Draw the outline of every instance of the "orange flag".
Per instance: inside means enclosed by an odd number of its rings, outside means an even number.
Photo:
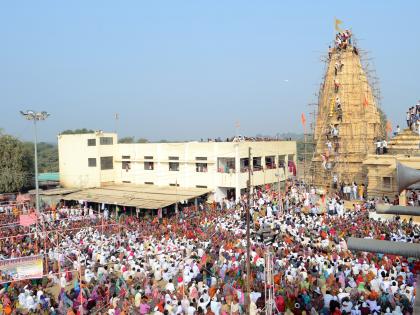
[[[392,125],[390,121],[387,121],[386,126],[386,130],[389,134],[390,133],[392,132]]]
[[[365,95],[363,104],[365,108],[367,107],[369,103],[366,95]]]
[[[306,124],[306,118],[304,113],[302,113],[301,116],[301,121],[303,126],[307,125]]]

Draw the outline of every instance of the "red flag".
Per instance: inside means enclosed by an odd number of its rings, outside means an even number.
[[[307,125],[306,124],[306,118],[304,113],[302,113],[301,116],[301,121],[303,126]]]
[[[36,223],[37,219],[37,217],[35,213],[27,215],[20,215],[19,217],[20,225],[25,226],[29,226]]]
[[[367,107],[369,103],[366,95],[365,95],[363,104],[365,108]]]

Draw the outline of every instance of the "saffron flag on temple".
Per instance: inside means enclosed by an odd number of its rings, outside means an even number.
[[[389,134],[390,133],[392,132],[392,125],[390,121],[387,121],[386,126],[386,130]]]
[[[20,223],[20,225],[25,226],[29,226],[36,223],[37,219],[37,217],[35,213],[27,215],[20,215],[19,219]]]
[[[335,21],[335,29],[337,32],[341,32],[342,31],[339,25],[342,24],[342,21],[336,18]]]
[[[304,113],[302,113],[301,116],[301,121],[303,126],[307,125],[306,124],[306,118]]]
[[[368,102],[367,96],[365,95],[363,104],[365,108],[367,107],[369,103]]]

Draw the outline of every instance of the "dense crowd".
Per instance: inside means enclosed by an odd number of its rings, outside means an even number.
[[[406,113],[406,117],[407,127],[414,131],[418,132],[420,136],[420,101],[418,101],[416,105],[409,108],[407,112]]]
[[[26,227],[15,225],[16,217],[12,214],[3,214],[2,221],[10,227],[1,231],[4,242],[0,242],[0,251],[4,258],[41,254],[45,255],[47,276],[36,280],[11,281],[2,272],[1,311],[5,314],[171,314],[245,314],[246,245],[245,236],[245,206],[251,203],[251,275],[250,314],[263,313],[267,306],[264,286],[266,277],[266,252],[272,252],[274,307],[279,314],[411,314],[415,290],[414,261],[381,254],[353,253],[347,250],[346,238],[350,236],[419,243],[420,231],[417,225],[399,220],[385,222],[369,219],[368,210],[375,202],[354,201],[353,209],[346,211],[343,200],[338,194],[330,197],[319,196],[313,188],[307,189],[298,185],[290,185],[286,194],[280,197],[273,190],[256,190],[251,201],[246,194],[237,202],[230,200],[198,208],[186,207],[175,216],[162,218],[124,216],[118,219],[123,225],[116,224],[116,213],[96,213],[87,207],[65,208],[45,214],[42,220],[43,232],[36,231],[36,226]]]

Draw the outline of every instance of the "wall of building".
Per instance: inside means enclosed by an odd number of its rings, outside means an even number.
[[[100,186],[104,182],[110,182],[114,181],[115,175],[115,164],[113,169],[107,170],[101,170],[101,157],[107,157],[111,156],[114,160],[115,153],[117,146],[117,138],[116,134],[108,133],[98,133],[86,134],[64,135],[58,135],[59,166],[60,174],[60,184],[64,187],[75,187],[79,188],[96,187]],[[112,145],[100,145],[100,137],[112,137]],[[96,159],[96,166],[89,166],[88,161],[89,158]],[[88,139],[95,139],[96,144],[89,146]]]
[[[371,155],[362,163],[366,166],[368,181],[367,192],[369,197],[380,197],[387,196],[390,198],[394,198],[398,193],[398,183],[396,169],[397,162],[409,167],[420,170],[420,157],[416,156],[398,155]]]
[[[148,184],[162,186],[199,187],[214,190],[219,187],[217,194],[218,198],[225,195],[227,190],[234,188],[238,197],[241,189],[247,188],[248,170],[241,167],[241,159],[248,159],[248,149],[251,148],[251,158],[261,158],[262,169],[253,169],[252,186],[258,186],[278,182],[279,178],[275,175],[280,174],[280,180],[284,181],[290,174],[287,167],[288,160],[292,159],[296,164],[296,143],[292,141],[240,142],[196,142],[174,143],[152,143],[118,144],[116,134],[106,133],[81,135],[62,135],[58,136],[59,148],[60,182],[63,187],[97,187],[108,182],[119,183]],[[101,170],[100,159],[107,156],[113,156],[113,170]],[[100,137],[113,137],[113,145],[100,145]],[[266,156],[274,156],[274,166],[267,167],[265,161]],[[277,168],[279,164],[279,155],[284,156],[285,170]],[[96,158],[97,162],[96,167],[88,167],[88,158]],[[96,146],[87,146],[88,139],[96,139]],[[179,169],[169,168],[177,163]],[[231,160],[232,164],[228,167],[227,160]],[[153,169],[149,169],[150,163],[153,163]],[[203,164],[208,164],[206,169]]]

